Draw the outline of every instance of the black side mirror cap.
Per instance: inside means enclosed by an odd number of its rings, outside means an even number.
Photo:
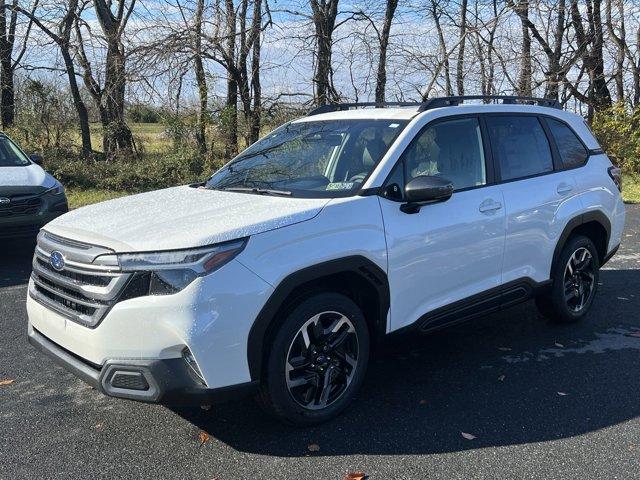
[[[453,183],[445,178],[432,176],[417,176],[405,185],[405,197],[406,203],[401,206],[401,210],[406,213],[417,213],[423,205],[431,203],[446,201],[452,196],[454,189]]]
[[[43,157],[39,155],[35,154],[31,154],[29,157],[32,162],[38,165],[42,166],[43,164]]]

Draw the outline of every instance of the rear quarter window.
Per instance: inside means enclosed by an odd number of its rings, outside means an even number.
[[[562,162],[564,168],[574,168],[584,165],[588,159],[589,153],[577,136],[565,123],[551,118],[545,118],[553,136],[559,152]]]
[[[549,142],[539,119],[535,116],[521,116],[502,115],[485,117],[490,136],[494,155],[498,160],[501,180],[511,180],[533,176],[554,171],[553,159]]]

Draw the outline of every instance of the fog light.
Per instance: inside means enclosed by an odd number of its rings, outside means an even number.
[[[187,365],[194,374],[203,385],[206,385],[202,374],[190,350],[186,346],[182,352],[183,359]]]

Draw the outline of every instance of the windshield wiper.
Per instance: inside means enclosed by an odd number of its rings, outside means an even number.
[[[288,196],[292,196],[292,192],[283,190],[269,189],[254,187],[226,187],[221,190],[227,191],[238,192],[244,192],[265,195]]]

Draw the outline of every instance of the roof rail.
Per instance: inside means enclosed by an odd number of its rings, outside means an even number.
[[[368,102],[328,104],[319,106],[308,112],[306,116],[312,116],[335,111],[345,111],[353,108],[370,107],[380,108],[389,107],[418,107],[418,112],[422,112],[430,109],[451,106],[456,106],[468,100],[478,100],[487,101],[491,100],[500,101],[504,104],[530,104],[559,109],[563,108],[557,100],[553,99],[523,96],[483,95],[467,95],[465,96],[451,96],[430,98],[423,102]]]
[[[485,101],[492,100],[502,101],[502,104],[532,104],[552,108],[561,109],[561,105],[557,100],[553,99],[523,96],[484,95],[470,95],[466,96],[459,96],[437,97],[428,99],[420,105],[418,111],[420,112],[435,108],[451,106],[456,106],[467,100],[481,100]]]
[[[352,108],[369,107],[381,108],[394,106],[407,107],[411,106],[415,107],[419,107],[423,104],[420,102],[359,102],[357,103],[341,103],[321,105],[313,109],[307,113],[307,116],[311,116],[331,112],[348,110]]]

